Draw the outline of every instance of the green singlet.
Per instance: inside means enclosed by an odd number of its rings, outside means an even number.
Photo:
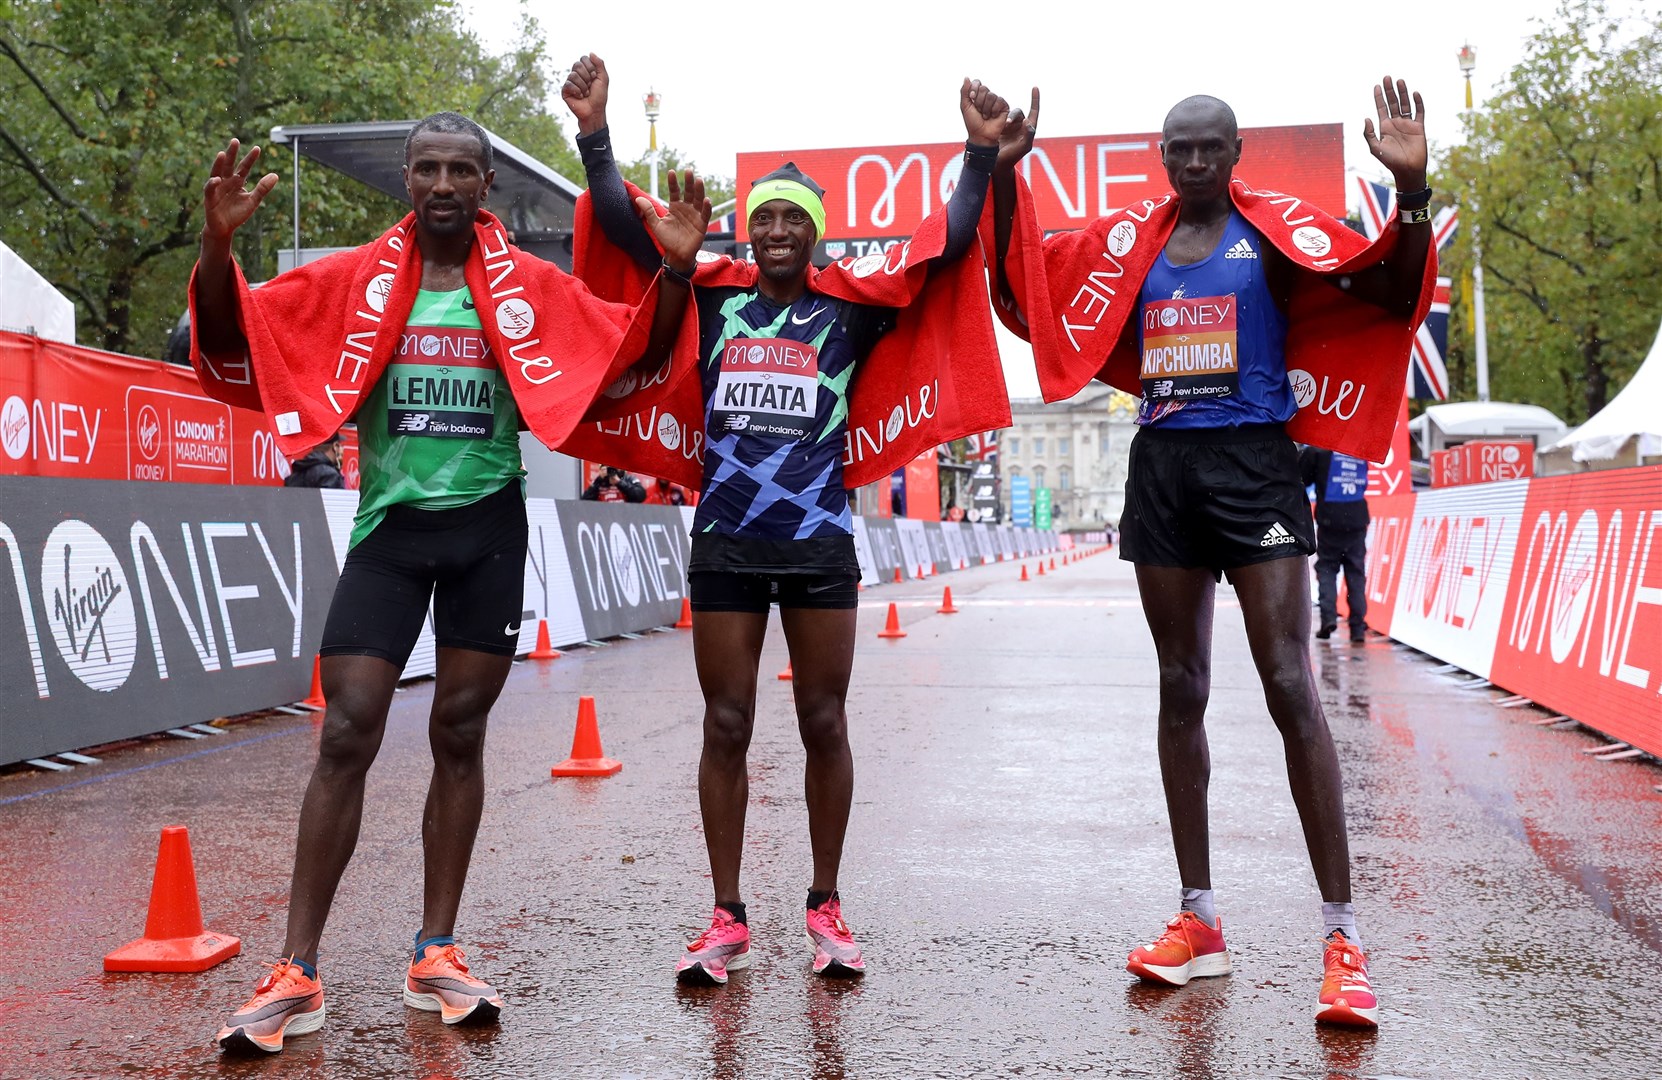
[[[401,504],[428,510],[450,509],[474,503],[525,476],[518,441],[519,415],[509,387],[491,352],[467,289],[446,292],[420,291],[391,362],[357,414],[361,468],[360,500],[348,546],[355,546],[377,526],[391,506]]]

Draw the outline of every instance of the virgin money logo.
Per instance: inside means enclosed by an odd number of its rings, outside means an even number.
[[[31,432],[30,421],[27,405],[20,397],[10,396],[0,408],[0,445],[9,458],[17,460],[23,457],[29,450]]]
[[[885,440],[892,443],[900,434],[905,424],[906,418],[904,408],[900,405],[896,405],[885,426]]]
[[[503,301],[498,305],[495,315],[498,329],[505,338],[516,341],[526,338],[531,332],[535,323],[534,311],[528,302],[518,297],[513,297]]]
[[[1294,245],[1303,253],[1313,258],[1320,258],[1328,254],[1332,247],[1331,239],[1325,231],[1315,226],[1301,226],[1293,231],[1291,238]]]
[[[1289,383],[1294,394],[1297,407],[1301,409],[1307,407],[1315,400],[1317,389],[1315,380],[1310,373],[1302,369],[1289,369],[1287,373]]]
[[[153,406],[146,404],[140,408],[137,419],[137,442],[141,454],[147,462],[155,460],[161,450],[161,422],[157,411]]]
[[[95,690],[109,693],[123,686],[131,672],[136,658],[137,632],[134,604],[125,574],[111,547],[97,531],[83,521],[72,519],[58,524],[47,537],[42,558],[40,589],[55,644],[68,667],[82,683]]]
[[[1110,229],[1107,238],[1107,247],[1110,254],[1117,258],[1125,256],[1135,244],[1137,232],[1135,224],[1127,220],[1122,220]]]
[[[392,288],[394,276],[390,271],[373,277],[366,287],[365,298],[367,304],[376,313],[384,313]]]
[[[637,565],[635,553],[627,533],[621,524],[613,522],[608,530],[609,552],[613,576],[621,598],[631,607],[640,604],[642,588],[641,572]]]
[[[664,412],[659,417],[656,430],[658,439],[664,449],[674,451],[679,447],[682,440],[681,426],[675,417],[668,412]]]

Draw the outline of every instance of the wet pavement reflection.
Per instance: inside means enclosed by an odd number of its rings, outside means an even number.
[[[508,1007],[498,1028],[453,1028],[402,1005],[399,988],[421,896],[420,815],[428,772],[425,683],[399,694],[369,787],[360,848],[343,881],[320,959],[330,1019],[272,1060],[221,1059],[208,1043],[224,1014],[241,1003],[280,943],[298,801],[316,746],[311,720],[277,716],[239,724],[212,746],[146,743],[65,776],[0,776],[0,932],[7,945],[0,1005],[0,1077],[809,1077],[813,1078],[1079,1076],[1218,1078],[1646,1077],[1658,1074],[1662,1003],[1662,771],[1650,764],[1596,762],[1579,753],[1595,736],[1529,725],[1531,710],[1501,710],[1389,641],[1314,643],[1316,675],[1346,774],[1358,914],[1384,1007],[1379,1034],[1316,1029],[1311,1020],[1320,971],[1319,907],[1279,748],[1227,589],[1220,592],[1210,713],[1214,873],[1236,973],[1174,990],[1142,986],[1123,971],[1126,952],[1156,933],[1175,905],[1176,882],[1154,748],[1155,662],[1128,568],[1105,555],[1023,584],[1009,563],[945,577],[962,614],[938,616],[939,587],[888,586],[866,593],[849,711],[858,779],[842,884],[844,909],[872,965],[864,981],[829,982],[812,977],[801,925],[810,862],[790,683],[761,680],[744,872],[755,963],[718,990],[677,988],[672,965],[709,913],[709,882],[695,798],[700,716],[688,634],[658,634],[516,667],[490,724],[486,807],[458,933],[473,965],[502,989]],[[99,958],[141,930],[159,828],[189,825],[207,925],[243,937],[244,955],[200,975],[104,975]],[[626,767],[606,780],[550,781],[546,769],[568,752],[577,695],[595,695],[605,748]],[[876,640],[889,600],[899,601],[906,641]],[[764,675],[786,661],[776,625],[761,658]]]

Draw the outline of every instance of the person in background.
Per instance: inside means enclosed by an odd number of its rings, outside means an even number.
[[[1315,637],[1326,641],[1337,628],[1337,578],[1342,567],[1344,573],[1351,643],[1365,642],[1367,605],[1365,573],[1366,537],[1370,516],[1366,497],[1369,463],[1346,454],[1306,445],[1300,452],[1300,466],[1303,483],[1314,486],[1316,502],[1315,518],[1317,530],[1315,571],[1317,575],[1320,622]]]
[[[646,490],[644,502],[648,504],[681,506],[694,505],[695,501],[687,489],[664,478],[657,478]]]
[[[301,488],[346,489],[345,478],[341,470],[342,456],[342,441],[338,431],[302,457],[291,463],[291,470],[283,486]]]
[[[582,493],[581,499],[594,501],[640,503],[646,501],[646,491],[640,482],[624,470],[609,466],[602,470]]]

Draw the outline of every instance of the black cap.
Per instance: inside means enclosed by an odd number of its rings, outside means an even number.
[[[788,161],[783,165],[769,173],[753,181],[752,186],[774,179],[785,179],[801,184],[812,192],[823,201],[825,190],[810,177],[803,173],[794,163]]]

